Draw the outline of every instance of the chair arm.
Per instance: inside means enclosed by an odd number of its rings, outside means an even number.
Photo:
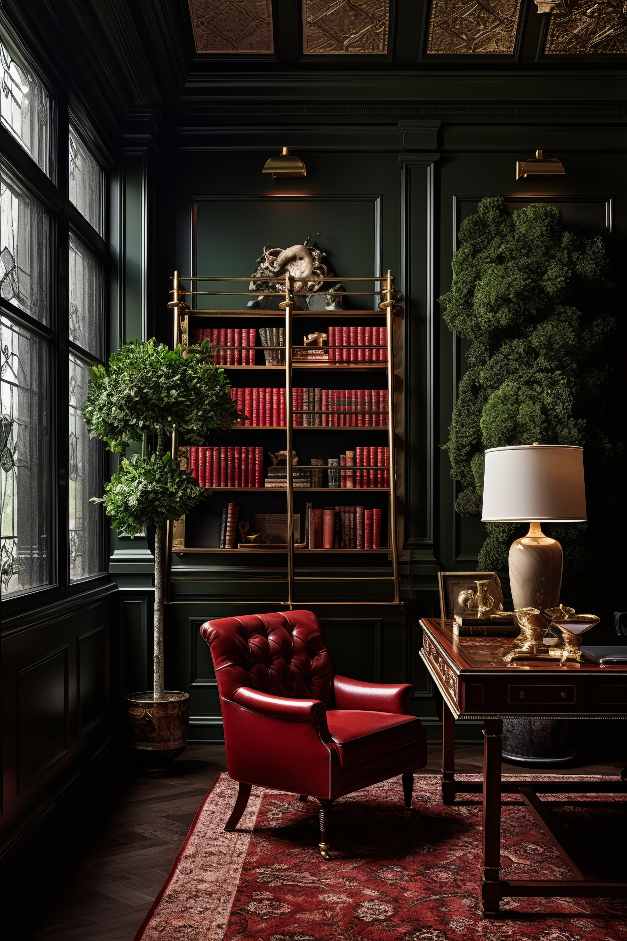
[[[259,691],[249,687],[239,687],[232,695],[233,701],[254,711],[280,718],[290,719],[305,722],[309,722],[317,727],[324,722],[325,707],[319,699],[304,699],[285,697]]]
[[[409,712],[409,697],[413,688],[411,684],[383,684],[367,682],[336,675],[334,679],[334,688],[336,708],[370,711],[378,711],[399,714],[405,714]]]

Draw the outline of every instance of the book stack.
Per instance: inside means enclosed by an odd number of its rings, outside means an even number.
[[[305,526],[305,544],[308,549],[353,549],[367,551],[381,548],[382,512],[381,508],[366,508],[362,506],[340,506],[332,508],[318,508],[309,503],[306,505]]]
[[[388,419],[388,395],[386,389],[350,389],[302,388],[294,387],[293,392],[293,406],[294,426],[303,427],[377,427],[386,428]]]
[[[255,348],[256,332],[254,328],[229,328],[198,328],[194,333],[195,342],[210,341],[213,355],[213,361],[218,365],[255,365]]]
[[[265,487],[271,489],[285,489],[287,485],[287,466],[284,462],[268,468],[266,477],[264,483]],[[295,489],[311,488],[312,484],[312,473],[310,469],[300,467],[296,465],[292,467],[292,484]]]
[[[285,327],[263,327],[259,329],[259,334],[264,351],[265,365],[281,365],[285,363]]]
[[[264,387],[258,388],[239,388],[231,387],[230,394],[235,403],[239,414],[242,418],[240,424],[246,427],[279,427],[284,428],[286,424],[286,410],[285,389]]]
[[[337,486],[348,489],[369,488],[386,488],[390,487],[389,462],[389,447],[365,446],[346,451],[339,458],[338,484],[331,484],[332,472],[329,468],[329,486]]]
[[[237,526],[239,514],[239,505],[235,502],[229,502],[223,507],[222,511],[219,540],[219,548],[224,549],[235,549],[237,546]]]
[[[388,340],[386,326],[330,326],[328,330],[328,357],[329,363],[387,363],[387,348]]]
[[[199,447],[193,446],[189,448],[188,469],[200,487],[215,488],[223,487],[236,488],[258,488],[263,486],[263,447]]]

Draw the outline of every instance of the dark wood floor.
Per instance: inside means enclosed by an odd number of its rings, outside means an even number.
[[[109,783],[60,825],[49,829],[29,855],[27,866],[3,902],[3,936],[14,941],[131,941],[152,902],[164,882],[189,825],[201,801],[224,766],[223,750],[220,746],[200,745],[190,746],[166,774],[139,770]],[[457,764],[460,771],[480,770],[481,747],[465,745],[457,748]],[[596,764],[574,769],[583,773],[613,773],[622,766],[618,763]],[[432,748],[427,771],[439,769],[439,748]],[[13,933],[4,934],[11,917],[15,918]],[[24,890],[25,901],[17,902],[20,884]],[[520,770],[506,765],[506,771]]]

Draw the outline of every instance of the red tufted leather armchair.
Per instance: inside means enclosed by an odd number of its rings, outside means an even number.
[[[254,785],[296,793],[305,801],[309,795],[320,801],[320,852],[328,859],[328,813],[333,799],[396,775],[402,775],[405,806],[411,807],[414,770],[424,766],[427,751],[421,722],[407,713],[410,684],[375,684],[336,676],[315,615],[307,610],[291,611],[215,619],[202,625],[201,634],[211,650],[222,708],[228,772],[240,784],[236,803],[225,829],[233,831],[241,818]]]

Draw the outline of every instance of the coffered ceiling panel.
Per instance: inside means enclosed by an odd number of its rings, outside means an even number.
[[[516,47],[516,36],[521,10],[522,0],[441,0],[432,0],[428,24],[427,53],[431,55],[513,55]]]
[[[188,0],[196,49],[197,53],[209,53],[230,54],[234,53],[265,54],[273,52],[273,36],[271,0]]]
[[[545,53],[549,55],[594,55],[627,54],[627,4],[621,0],[561,0],[551,15]]]
[[[305,54],[385,54],[388,50],[389,22],[390,18],[389,0],[303,0],[303,50]]]

